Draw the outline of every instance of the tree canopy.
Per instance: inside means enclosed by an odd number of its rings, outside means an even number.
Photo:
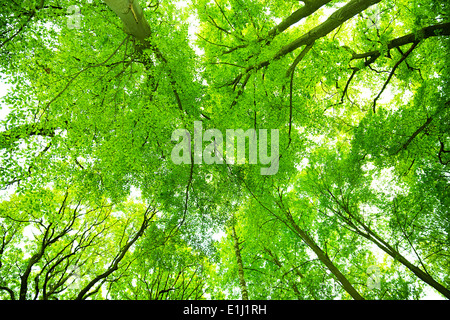
[[[1,101],[0,142],[0,299],[24,300],[73,299],[304,299],[421,299],[428,295],[450,298],[450,67],[450,2],[434,0],[309,0],[305,1],[243,0],[140,1],[136,0],[27,0],[3,2],[0,14],[0,85],[9,87]],[[268,163],[250,161],[251,137],[246,138],[245,161],[196,161],[198,153],[211,154],[223,140],[210,132],[225,132],[230,129],[259,134],[258,153],[262,148],[273,157],[276,147],[276,173],[261,174]],[[181,129],[194,144],[199,123],[203,133],[203,146],[184,149],[185,163],[173,162],[174,132]],[[234,156],[234,150],[220,149],[226,156]],[[262,132],[267,132],[267,144],[261,145]]]

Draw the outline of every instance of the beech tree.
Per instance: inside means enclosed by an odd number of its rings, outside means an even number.
[[[420,299],[432,293],[449,299],[450,161],[449,63],[450,5],[437,0],[372,0],[318,1],[202,0],[182,1],[94,0],[31,0],[5,3],[0,14],[0,63],[2,82],[8,89],[1,102],[3,118],[0,123],[0,184],[3,191],[0,206],[0,299]],[[251,137],[247,137],[245,163],[226,161],[233,151],[222,149],[224,162],[210,164],[194,161],[223,142],[216,136],[199,136],[205,144],[187,149],[187,163],[176,164],[171,157],[176,142],[172,140],[173,131],[186,128],[186,140],[197,143],[194,123],[200,123],[204,132],[235,130],[279,130],[278,146],[272,139],[265,148],[279,151],[276,174],[260,175],[267,164],[249,160]]]

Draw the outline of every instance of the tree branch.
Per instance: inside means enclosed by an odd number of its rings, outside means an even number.
[[[416,47],[418,45],[419,41],[417,41],[413,43],[413,44],[409,49],[397,62],[392,69],[389,75],[382,88],[378,94],[375,98],[373,102],[372,108],[374,113],[375,113],[375,109],[377,100],[378,100],[390,81],[395,72],[398,67],[408,56]]]
[[[9,288],[5,286],[0,286],[0,290],[3,290],[8,292],[10,296],[11,300],[16,300],[15,297],[14,291]]]
[[[268,34],[269,37],[272,38],[281,33],[297,22],[304,18],[309,16],[323,6],[332,0],[317,0],[310,2],[305,2],[305,5],[291,14],[290,16],[286,18],[276,26],[269,31]]]
[[[123,248],[119,252],[107,270],[93,279],[80,291],[75,300],[82,300],[89,296],[89,290],[99,282],[106,278],[111,274],[117,270],[119,264],[126,254],[131,246],[142,236],[144,232],[147,228],[151,220],[156,213],[156,210],[153,210],[152,215],[148,216],[151,206],[148,206],[144,214],[143,221],[140,228],[133,238],[127,242]]]
[[[450,105],[450,101],[447,101],[443,106],[439,107],[435,113],[432,117],[427,118],[427,121],[415,131],[405,143],[398,149],[393,153],[390,155],[397,155],[400,151],[405,150],[406,150],[409,145],[422,131],[428,127],[428,126],[433,120],[436,115],[444,109],[448,107]]]
[[[401,37],[392,40],[388,42],[387,47],[388,50],[402,46],[407,44],[412,43],[435,36],[446,36],[450,35],[450,22],[446,23],[440,24],[425,27],[415,33],[411,33]],[[381,54],[380,50],[375,50],[360,54],[353,54],[351,60],[360,59],[371,58],[365,62],[365,66],[366,66],[374,62]]]

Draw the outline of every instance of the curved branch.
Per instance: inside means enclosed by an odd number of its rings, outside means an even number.
[[[450,153],[450,150],[445,150],[444,147],[445,147],[443,142],[439,139],[440,145],[440,149],[438,154],[439,162],[443,165],[447,165],[450,161],[450,160],[449,160],[445,162],[442,159],[442,153]]]
[[[435,36],[446,36],[450,35],[450,22],[425,27],[415,33],[411,33],[401,37],[392,40],[388,42],[387,47],[388,51],[394,48],[400,47],[407,44],[412,43]],[[365,66],[366,66],[374,62],[381,54],[380,50],[375,50],[368,52],[360,54],[353,53],[351,60],[369,58],[371,58],[365,62]]]
[[[319,1],[305,2],[305,6],[304,6],[294,12],[288,17],[286,18],[276,26],[268,32],[268,36],[272,38],[281,33],[297,22],[304,18],[309,16],[326,4],[332,1],[330,0],[317,0]]]
[[[258,70],[269,65],[272,61],[277,60],[283,57],[287,54],[302,46],[307,45],[327,35],[348,20],[369,7],[381,1],[382,0],[352,0],[344,6],[333,13],[327,20],[322,23],[283,47],[270,59],[258,63],[247,68],[246,72],[253,70]]]
[[[405,150],[406,150],[409,145],[422,131],[426,129],[436,116],[437,114],[450,105],[450,101],[447,101],[443,106],[439,107],[433,116],[428,118],[426,122],[416,130],[404,144],[391,155],[397,155],[400,151]]]
[[[9,288],[5,286],[0,286],[0,290],[3,290],[8,292],[10,296],[11,300],[16,300],[15,297],[14,291]]]
[[[378,100],[390,81],[395,72],[398,67],[409,55],[416,47],[418,45],[419,41],[417,41],[413,43],[413,44],[409,49],[400,59],[394,66],[391,71],[389,75],[382,88],[378,94],[375,98],[373,102],[372,108],[374,113],[375,113],[375,109],[377,100]]]
[[[25,124],[20,126],[12,128],[8,130],[0,132],[0,148],[5,148],[18,140],[28,137],[35,136],[39,136],[54,137],[55,133],[55,128],[40,128],[38,124]]]
[[[148,216],[151,206],[148,206],[144,214],[144,218],[140,228],[133,238],[127,242],[124,246],[119,252],[107,270],[90,281],[79,293],[76,298],[76,300],[82,300],[89,296],[89,290],[99,282],[105,279],[114,272],[119,269],[119,264],[122,260],[129,249],[143,234],[148,227],[149,223],[156,213],[158,211],[153,210],[151,215]]]

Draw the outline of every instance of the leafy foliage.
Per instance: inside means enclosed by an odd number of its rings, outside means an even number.
[[[287,1],[273,0],[113,1],[31,0],[5,3],[0,14],[0,74],[9,87],[1,102],[6,111],[0,122],[0,186],[3,190],[0,208],[0,299],[419,299],[431,293],[449,298],[450,162],[449,59],[450,11],[448,2],[432,0],[407,0]],[[279,129],[279,171],[274,175],[260,175],[263,164],[210,164],[201,163],[175,164],[171,159],[173,130],[185,128],[193,135],[194,121],[201,121],[203,130],[216,129],[225,134],[227,129]],[[67,10],[77,5],[80,13]]]

